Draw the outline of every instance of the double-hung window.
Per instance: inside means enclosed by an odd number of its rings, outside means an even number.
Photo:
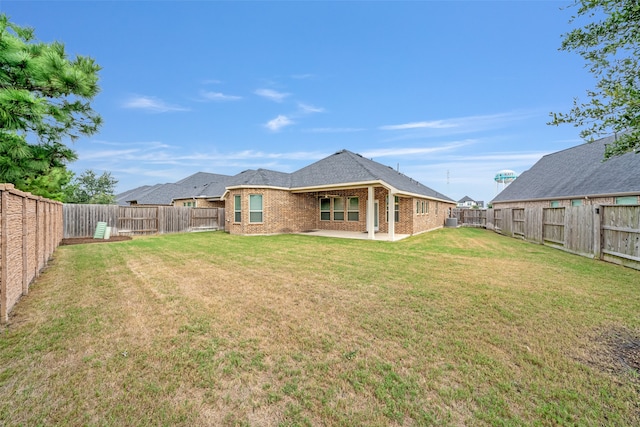
[[[348,198],[348,221],[359,221],[359,201],[358,197],[350,197],[352,198]]]
[[[344,203],[344,199],[342,198],[334,198],[333,201],[334,206],[333,207],[333,217],[334,221],[344,221],[345,210]]]
[[[249,195],[249,223],[259,223],[263,222],[263,202],[262,195],[258,194]]]
[[[398,196],[394,196],[394,222],[399,222],[399,198]],[[387,208],[386,213],[386,217],[388,223],[389,220],[389,213]],[[387,195],[387,204],[389,201],[389,199]]]
[[[320,219],[323,221],[330,221],[331,215],[330,209],[331,205],[331,200],[328,198],[321,198],[320,201]]]
[[[242,221],[241,197],[240,195],[234,195],[234,222],[239,223]]]

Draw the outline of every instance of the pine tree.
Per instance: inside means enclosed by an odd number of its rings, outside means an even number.
[[[103,120],[91,107],[90,102],[99,92],[98,73],[101,68],[92,58],[81,56],[69,59],[61,42],[48,43],[37,42],[34,37],[34,30],[11,23],[6,15],[0,13],[0,182],[12,183],[19,189],[59,200],[64,197],[62,187],[68,183],[72,175],[66,168],[67,164],[77,158],[76,153],[64,144],[63,140],[68,137],[72,142],[81,136],[95,135]]]

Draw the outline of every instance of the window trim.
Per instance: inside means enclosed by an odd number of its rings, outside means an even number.
[[[330,221],[331,219],[331,199],[327,197],[323,197],[319,199],[320,221]],[[323,209],[323,201],[327,201],[328,205],[328,209]],[[323,218],[323,213],[326,214],[327,218]]]
[[[254,224],[259,224],[264,222],[264,214],[263,209],[264,211],[263,195],[261,194],[250,194],[249,197],[249,223]],[[254,197],[259,197],[260,203],[260,210],[255,209],[257,210],[252,209],[252,198],[256,198]],[[258,221],[254,221],[253,219],[253,215],[251,214],[255,214],[257,213],[261,214],[260,215],[260,220]]]
[[[234,196],[234,223],[241,223],[242,221],[242,200],[241,195],[237,194],[235,195]]]
[[[347,200],[347,221],[356,222],[360,221],[359,220],[359,197],[348,197]],[[355,200],[357,205],[357,209],[353,210],[351,207],[351,200]],[[355,219],[352,218],[355,217]]]
[[[340,197],[335,197],[337,198],[332,198],[331,200],[333,204],[333,221],[345,221],[345,205],[344,198]],[[339,199],[342,203],[342,209],[340,210],[336,208],[336,203]],[[342,214],[342,218],[338,218],[337,219],[336,214]]]

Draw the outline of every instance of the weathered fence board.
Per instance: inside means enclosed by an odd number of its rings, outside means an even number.
[[[526,208],[485,209],[485,228],[492,230],[505,235],[547,245],[583,256],[606,260],[640,270],[640,205],[584,205],[580,206],[549,208],[536,207]],[[456,213],[459,225],[466,225],[464,214]]]
[[[640,269],[640,206],[604,206],[601,218],[602,238],[602,246],[601,250],[603,259],[625,265],[635,268]]]
[[[111,235],[132,235],[161,234],[205,230],[216,230],[224,227],[224,208],[204,208],[161,206],[128,206],[73,204],[65,204],[63,209],[64,213],[64,238],[92,237],[98,222],[106,222],[111,229]]]

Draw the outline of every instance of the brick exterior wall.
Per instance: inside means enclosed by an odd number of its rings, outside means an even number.
[[[331,190],[309,193],[293,193],[287,190],[267,188],[242,188],[229,191],[225,197],[225,212],[226,216],[225,229],[228,233],[241,235],[294,233],[317,229],[326,230],[361,232],[366,232],[366,223],[368,188]],[[400,197],[399,202],[400,222],[395,224],[395,234],[415,234],[442,227],[450,209],[455,208],[455,203],[445,203],[432,200]],[[388,233],[388,225],[386,213],[388,190],[379,187],[374,189],[374,196],[379,205],[379,232]],[[249,223],[249,197],[253,194],[262,194],[263,208],[263,221],[259,223]],[[328,195],[331,200],[330,220],[321,220],[320,209],[320,199]],[[348,198],[358,197],[359,213],[357,221],[350,221],[348,213]],[[337,197],[344,200],[344,220],[334,220],[334,201]],[[237,194],[242,198],[241,222],[235,222],[234,198]],[[415,209],[416,200],[429,201],[429,212],[424,214],[416,214]]]
[[[211,201],[201,198],[186,198],[184,199],[175,199],[172,204],[172,206],[182,207],[186,206],[202,208],[225,208],[225,200],[215,201]],[[185,203],[190,203],[190,205],[186,205]]]
[[[28,293],[29,286],[43,268],[61,241],[63,233],[62,204],[13,189],[13,185],[7,184],[0,184],[0,306],[0,322],[4,323],[8,321],[8,315],[21,296]]]
[[[494,209],[513,208],[528,208],[539,207],[546,208],[551,207],[551,201],[558,201],[559,203],[558,207],[571,207],[571,201],[577,199],[551,199],[547,200],[528,201],[516,202],[496,202],[491,204]],[[614,205],[617,197],[600,197],[590,198],[581,198],[582,205]],[[636,203],[640,205],[640,195],[636,195]]]

